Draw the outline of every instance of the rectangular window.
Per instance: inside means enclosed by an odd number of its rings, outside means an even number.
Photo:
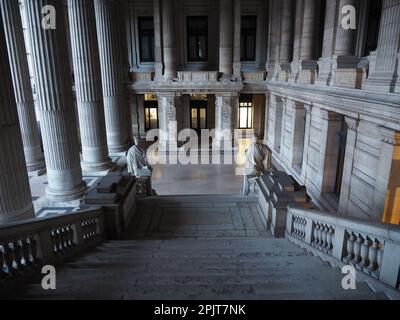
[[[241,61],[255,61],[256,57],[256,43],[257,21],[257,16],[242,16],[241,19]]]
[[[144,105],[145,109],[145,130],[147,131],[153,129],[158,129],[159,125],[158,120],[158,105],[157,101],[145,101]]]
[[[239,103],[239,129],[252,129],[253,125],[253,106],[252,101],[251,99],[247,99],[245,100],[241,100]]]
[[[138,17],[138,24],[139,40],[140,62],[155,62],[154,53],[154,26],[153,17]]]
[[[187,16],[187,54],[189,62],[206,61],[208,60],[208,16]]]

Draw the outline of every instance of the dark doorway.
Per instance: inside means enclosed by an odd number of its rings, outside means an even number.
[[[336,173],[335,188],[335,194],[340,198],[341,189],[342,185],[343,172],[344,166],[345,156],[347,140],[347,127],[344,121],[343,120],[342,129],[338,134],[339,134],[339,144],[338,157]]]

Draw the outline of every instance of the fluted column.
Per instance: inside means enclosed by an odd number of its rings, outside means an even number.
[[[8,56],[5,36],[4,32],[2,15],[0,15],[0,223],[30,218],[34,217],[32,200],[22,142],[22,138],[19,123],[16,103],[12,86],[12,79]]]
[[[82,169],[85,171],[99,171],[109,169],[111,164],[108,154],[104,109],[102,95],[100,64],[96,33],[96,29],[94,9],[94,5],[92,1],[82,0],[69,0],[68,4],[70,31],[77,101],[77,105],[80,127],[82,150]]]
[[[69,65],[67,45],[64,22],[64,9],[62,0],[25,0],[32,52],[34,68],[35,69],[40,121],[47,169],[48,186],[46,190],[48,197],[61,201],[79,198],[86,190],[86,186],[82,179],[77,131],[77,124],[73,105],[71,81],[69,75]],[[46,5],[53,5],[57,14],[56,29],[43,29],[42,24],[42,8]]]
[[[278,26],[278,22],[280,18],[279,14],[280,2],[277,0],[270,0],[269,9],[269,15],[268,38],[268,56],[266,64],[267,77],[267,81],[272,80],[273,76],[275,73],[276,61],[275,63],[276,57],[276,49],[279,29]]]
[[[162,54],[161,31],[161,11],[160,0],[153,0],[154,34],[154,46],[155,60],[154,64],[155,72],[155,79],[160,80],[162,77],[163,71]]]
[[[173,151],[174,148],[176,148],[177,136],[177,99],[179,95],[173,91],[169,93],[157,93],[158,102],[159,110],[159,127],[160,131],[159,138],[159,149],[162,151]]]
[[[233,73],[233,47],[234,25],[233,21],[234,7],[234,0],[220,0],[220,26],[219,49],[219,72],[223,75],[221,76],[230,77]]]
[[[319,0],[297,0],[296,5],[295,36],[294,41],[293,60],[291,64],[291,80],[295,81],[299,80],[299,74],[301,70],[309,70],[309,83],[313,82],[313,77],[317,68],[317,63],[314,56],[316,43],[316,22],[318,11],[318,6]],[[300,80],[302,80],[301,76]]]
[[[393,92],[400,93],[400,40],[399,36],[400,32],[400,0],[384,0],[383,4],[381,22],[379,34],[378,44],[376,52],[376,61],[373,63],[370,59],[370,75],[367,81],[366,89],[371,90],[375,90],[383,92]]]
[[[177,77],[176,56],[176,50],[175,27],[175,23],[174,0],[161,0],[162,8],[162,20],[163,50],[164,58],[163,56],[164,64],[164,78],[169,79],[173,79]]]
[[[290,63],[292,59],[293,47],[293,38],[294,20],[295,2],[292,0],[283,0],[281,4],[281,9],[276,14],[281,14],[279,23],[280,27],[278,33],[278,40],[276,46],[276,61],[275,74],[274,79],[280,80],[287,81],[289,76],[290,70]]]
[[[233,63],[233,73],[235,77],[236,78],[240,78],[241,74],[241,0],[234,0],[234,36]]]
[[[24,152],[28,170],[30,172],[43,173],[45,168],[45,164],[40,142],[35,112],[34,102],[27,59],[21,18],[18,1],[1,0],[0,5],[6,40],[15,96],[17,105],[19,121],[21,129]]]
[[[353,6],[356,10],[356,19],[357,17],[357,13],[360,6],[360,0],[327,0],[326,5],[326,9],[322,57],[318,60],[319,72],[316,82],[322,85],[330,85],[334,83],[334,74],[339,69],[354,69],[354,73],[359,60],[355,55],[357,33],[357,29],[344,29],[341,22],[347,13],[342,14],[342,8],[347,5]]]
[[[95,0],[95,12],[100,59],[104,106],[107,136],[108,149],[112,153],[125,151],[128,146],[128,142],[129,138],[127,125],[128,107],[125,102],[124,91],[124,80],[122,66],[122,59],[120,41],[121,37],[119,31],[120,23],[118,13],[118,2],[114,0]]]

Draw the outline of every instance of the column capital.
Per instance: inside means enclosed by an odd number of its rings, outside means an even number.
[[[322,119],[324,120],[331,121],[342,121],[343,119],[343,115],[339,114],[335,112],[324,109],[321,109],[320,111]]]
[[[360,119],[356,118],[348,117],[350,116],[345,116],[345,120],[347,125],[348,130],[357,131],[360,121]]]

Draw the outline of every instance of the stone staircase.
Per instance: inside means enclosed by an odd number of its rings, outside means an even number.
[[[341,288],[342,275],[340,271],[323,262],[320,258],[313,256],[285,239],[275,239],[265,230],[257,210],[256,199],[237,196],[172,196],[139,199],[137,213],[122,240],[107,242],[92,252],[64,265],[57,269],[57,290],[45,291],[40,286],[41,278],[30,279],[29,284],[20,285],[7,293],[7,298],[39,299],[225,299],[386,299],[385,294],[373,292],[365,282],[358,282],[356,290],[345,290]]]

